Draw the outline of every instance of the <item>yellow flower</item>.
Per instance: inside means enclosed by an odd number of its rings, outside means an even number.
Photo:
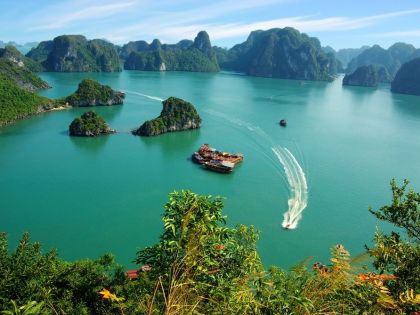
[[[113,300],[117,298],[115,294],[112,294],[109,290],[105,289],[104,289],[101,291],[97,293],[101,294],[103,299],[109,299]]]

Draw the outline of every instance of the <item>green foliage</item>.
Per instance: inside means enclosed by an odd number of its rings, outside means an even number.
[[[112,256],[108,254],[97,260],[66,262],[59,259],[55,251],[42,253],[39,243],[30,244],[29,235],[25,234],[14,252],[9,252],[5,235],[0,233],[0,308],[6,314],[199,314],[300,314],[304,315],[329,314],[400,314],[418,310],[420,299],[418,292],[419,260],[417,231],[419,194],[405,191],[407,182],[400,188],[392,181],[393,203],[372,213],[405,229],[416,242],[403,241],[397,234],[376,236],[374,248],[368,252],[375,258],[375,266],[381,271],[395,272],[396,276],[370,273],[360,273],[363,256],[351,258],[349,252],[341,245],[334,246],[331,251],[331,262],[326,265],[314,263],[311,270],[307,268],[310,258],[288,271],[275,267],[264,270],[256,249],[258,234],[253,227],[239,225],[234,228],[227,226],[226,217],[222,215],[223,200],[219,197],[197,195],[190,191],[174,192],[170,194],[163,217],[164,230],[157,244],[139,251],[136,258],[136,263],[150,266],[139,272],[137,280],[129,280],[115,263]]]
[[[287,27],[283,29],[273,29],[265,31],[256,31],[252,32],[244,43],[236,45],[229,50],[227,54],[219,49],[217,53],[222,56],[224,62],[219,62],[222,68],[246,73],[250,75],[269,77],[274,77],[288,79],[323,80],[331,80],[338,66],[336,61],[334,55],[328,55],[323,51],[317,38],[310,37],[305,34],[301,33],[295,29]]]
[[[16,303],[15,301],[11,300],[10,304],[10,308],[7,310],[3,310],[0,314],[7,315],[36,315],[45,314],[46,311],[44,307],[44,302],[38,303],[35,301],[31,301],[24,305],[19,307]]]
[[[99,299],[98,291],[105,287],[112,288],[119,292],[120,287],[126,284],[127,280],[122,271],[114,262],[112,255],[105,255],[97,260],[86,260],[69,263],[59,259],[55,251],[51,251],[43,254],[39,243],[30,244],[29,235],[25,233],[15,251],[9,253],[5,233],[0,236],[0,309],[10,310],[10,302],[14,305],[26,305],[25,309],[38,307],[32,301],[43,302],[48,310],[41,314],[91,314],[105,314],[108,310],[111,314],[110,306]]]
[[[178,98],[170,97],[167,100],[163,101],[163,109],[159,117],[149,121],[147,121],[137,129],[132,132],[136,135],[152,136],[161,134],[167,132],[198,128],[200,127],[201,119],[194,106],[190,103]]]
[[[391,84],[391,89],[393,92],[407,94],[420,95],[420,75],[419,77],[420,69],[420,57],[406,63],[400,68]]]
[[[375,45],[365,50],[356,57],[350,61],[346,70],[347,73],[351,73],[355,71],[358,67],[363,66],[372,65],[381,66],[385,68],[393,79],[401,65],[409,61],[414,59],[418,55],[420,51],[415,49],[413,45],[402,43],[396,43],[390,47],[386,50],[378,45]]]
[[[91,79],[85,79],[79,83],[78,88],[75,93],[63,99],[63,101],[68,103],[72,106],[84,106],[105,105],[120,104],[123,102],[124,94],[117,92],[113,91],[111,87],[107,85],[102,85],[96,81]]]
[[[409,183],[406,179],[400,188],[394,179],[391,181],[392,197],[392,201],[391,205],[382,207],[377,211],[370,210],[377,218],[387,221],[393,224],[397,227],[403,229],[408,238],[406,239],[396,232],[393,232],[389,235],[379,232],[375,234],[374,242],[375,246],[369,251],[374,260],[374,266],[381,272],[389,272],[400,278],[390,285],[391,292],[396,297],[401,293],[410,289],[414,289],[416,293],[420,292],[420,284],[418,280],[420,277],[420,242],[420,194],[412,190],[407,191],[407,186]]]
[[[33,91],[40,89],[48,88],[48,84],[30,71],[23,67],[18,66],[18,65],[11,61],[6,59],[0,58],[0,74],[4,75],[8,78],[12,80],[20,87],[26,90]]]
[[[0,73],[0,94],[1,98],[0,107],[0,126],[11,123],[15,121],[37,113],[44,110],[46,108],[50,108],[55,106],[54,101],[44,97],[39,96],[31,92],[19,88],[13,80]]]
[[[15,63],[20,63],[22,67],[24,67],[29,71],[35,72],[40,71],[42,71],[42,66],[37,62],[33,60],[22,55],[16,48],[16,47],[10,45],[3,48],[5,49],[0,48],[0,58],[5,59],[6,59]]]
[[[161,70],[172,71],[214,72],[220,71],[216,56],[212,49],[209,37],[206,32],[199,32],[193,43],[187,40],[182,41],[175,45],[162,45],[157,39],[150,45],[142,41],[136,42],[132,42],[124,46],[120,55],[125,59],[124,68],[130,70],[136,70],[157,71]]]
[[[47,59],[50,52],[52,51],[54,43],[51,39],[50,41],[45,41],[41,42],[35,47],[30,50],[26,55],[29,58],[39,63],[39,64],[43,64]]]
[[[348,74],[344,77],[343,81],[343,85],[363,86],[370,87],[376,87],[378,84],[378,73],[376,67],[372,65],[368,65],[370,66],[362,66],[356,69],[352,74]]]
[[[163,218],[164,230],[159,243],[138,252],[136,263],[152,265],[151,279],[162,283],[164,290],[163,294],[170,295],[174,278],[188,285],[194,296],[195,302],[200,304],[201,313],[215,308],[219,308],[221,304],[227,304],[232,297],[234,284],[247,283],[251,275],[262,270],[261,262],[256,251],[256,243],[258,236],[253,227],[238,226],[235,230],[225,226],[226,220],[221,212],[223,205],[221,198],[213,198],[209,196],[201,196],[188,191],[170,193],[169,201],[165,206],[165,212]]]
[[[93,72],[104,71],[106,72],[121,71],[117,50],[113,44],[100,39],[96,39],[88,41],[84,36],[78,35],[64,35],[56,37],[53,41],[42,42],[35,48],[30,51],[27,56],[41,63],[46,71],[69,72]]]
[[[109,127],[106,123],[105,120],[96,113],[91,111],[85,113],[79,118],[75,118],[72,122],[69,127],[69,134],[72,136],[97,136],[103,134],[107,134],[112,132]]]
[[[405,230],[409,238],[413,238],[417,243],[420,242],[420,194],[411,189],[407,192],[406,192],[409,181],[405,180],[400,188],[394,178],[391,182],[391,187],[393,199],[391,205],[382,207],[377,211],[370,210],[371,213],[375,215],[378,219],[388,221],[396,226]]]

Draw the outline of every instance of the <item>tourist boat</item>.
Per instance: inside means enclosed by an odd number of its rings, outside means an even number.
[[[284,127],[288,126],[287,125],[287,120],[283,119],[281,120],[280,120],[279,124]]]
[[[192,160],[195,162],[199,164],[203,164],[207,161],[197,152],[194,152],[192,156]]]
[[[222,173],[231,173],[233,170],[235,166],[235,164],[231,162],[226,161],[212,160],[210,161],[208,161],[203,164],[207,169],[217,172]]]
[[[236,164],[242,161],[244,157],[242,154],[232,154],[227,152],[223,152],[219,151],[214,148],[211,147],[207,144],[203,144],[200,148],[197,153],[206,161],[216,160],[221,161],[227,161]]]

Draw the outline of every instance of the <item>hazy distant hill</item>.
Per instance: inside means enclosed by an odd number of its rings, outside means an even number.
[[[122,47],[119,54],[122,59],[125,59],[124,68],[130,70],[166,71],[188,71],[211,72],[219,71],[219,66],[208,35],[205,31],[201,31],[197,35],[194,41],[187,40],[183,40],[174,45],[162,44],[159,40],[155,39],[150,45],[143,41],[130,42]]]
[[[370,48],[370,46],[363,46],[359,48],[350,48],[340,49],[337,51],[332,48],[333,47],[327,46],[322,48],[324,49],[323,50],[328,53],[333,53],[337,59],[341,62],[343,68],[346,68],[348,64],[351,60],[355,58],[359,55],[364,51]]]
[[[420,95],[420,58],[416,58],[402,65],[398,72],[397,72],[393,81],[391,85],[391,89],[393,92],[407,94]]]
[[[402,43],[396,43],[387,49],[382,48],[378,45],[374,45],[374,46],[366,50],[359,55],[350,62],[346,70],[347,73],[351,73],[361,66],[370,65],[377,65],[385,67],[391,76],[393,78],[403,63],[413,59],[420,53],[413,45]]]
[[[13,46],[23,54],[25,54],[29,52],[32,48],[37,46],[38,44],[38,42],[30,42],[23,44],[19,44],[15,42],[8,42],[6,43],[0,40],[0,48],[3,48],[9,45],[12,46]]]

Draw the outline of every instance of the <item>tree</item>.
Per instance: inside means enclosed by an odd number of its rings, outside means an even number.
[[[165,206],[165,212],[163,217],[164,231],[158,244],[137,252],[137,263],[152,266],[151,276],[161,287],[166,310],[171,312],[188,313],[187,309],[179,310],[180,301],[189,301],[185,305],[192,308],[195,304],[203,312],[229,304],[241,284],[250,292],[249,281],[253,281],[251,276],[263,270],[256,248],[256,243],[258,235],[254,228],[241,225],[234,228],[225,227],[226,219],[222,214],[223,203],[221,197],[201,196],[188,191],[172,192],[169,197],[169,201]],[[243,303],[242,307],[248,307],[248,303]]]
[[[378,211],[368,210],[378,218],[382,220],[387,221],[402,229],[405,235],[400,235],[400,233],[394,231],[389,234],[385,234],[379,231],[375,234],[374,241],[375,246],[369,250],[370,255],[374,258],[373,264],[381,273],[388,272],[393,274],[399,278],[395,281],[391,282],[389,286],[392,294],[400,300],[401,295],[412,289],[418,294],[420,290],[420,243],[420,194],[411,189],[407,191],[408,180],[404,180],[402,186],[398,186],[394,178],[391,182],[392,197],[393,196],[391,205],[382,207]],[[404,303],[409,305],[411,303]]]

